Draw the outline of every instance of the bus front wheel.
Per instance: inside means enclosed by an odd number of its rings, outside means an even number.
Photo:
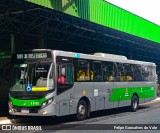
[[[137,112],[139,102],[138,99],[137,95],[133,95],[131,101],[131,111],[135,112],[136,110]]]
[[[85,101],[86,100],[80,100],[78,103],[77,108],[76,119],[80,121],[86,119],[87,115],[87,105]]]

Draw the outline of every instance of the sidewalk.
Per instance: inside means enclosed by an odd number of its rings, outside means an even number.
[[[9,119],[7,118],[9,117],[0,117],[0,124],[11,124],[11,120]]]
[[[160,100],[160,96],[159,96],[154,100],[152,101],[156,101]]]

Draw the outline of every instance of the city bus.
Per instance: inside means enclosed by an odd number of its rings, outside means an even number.
[[[9,112],[11,115],[18,116],[22,115],[27,116],[62,116],[75,114],[77,120],[83,120],[90,116],[90,113],[94,111],[104,110],[127,106],[132,111],[137,111],[139,104],[140,104],[156,99],[156,67],[155,63],[141,61],[131,60],[124,56],[104,53],[87,54],[46,49],[32,49],[34,50],[21,51],[14,54],[12,58],[11,83],[9,94]]]

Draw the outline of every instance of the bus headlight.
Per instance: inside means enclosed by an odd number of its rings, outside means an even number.
[[[52,103],[53,99],[54,98],[48,100],[48,104]]]
[[[46,106],[47,104],[47,102],[45,102],[42,104],[42,108]]]
[[[13,105],[11,101],[8,102],[9,107],[12,107]]]
[[[9,109],[9,113],[12,113],[12,111],[13,110]]]
[[[8,102],[9,109],[9,113],[13,113],[14,112],[13,105],[11,101]]]
[[[51,98],[49,99],[42,103],[41,109],[42,108],[43,108],[47,106],[52,103],[54,98]]]

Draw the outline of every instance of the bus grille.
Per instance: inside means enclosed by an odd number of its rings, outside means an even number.
[[[21,112],[21,109],[28,109],[29,111],[29,113],[38,113],[38,111],[40,108],[41,107],[36,107],[28,108],[24,108],[16,106],[14,106],[14,111],[17,112]]]
[[[51,92],[10,92],[10,96],[16,99],[27,100],[35,100],[43,98],[48,94]]]

